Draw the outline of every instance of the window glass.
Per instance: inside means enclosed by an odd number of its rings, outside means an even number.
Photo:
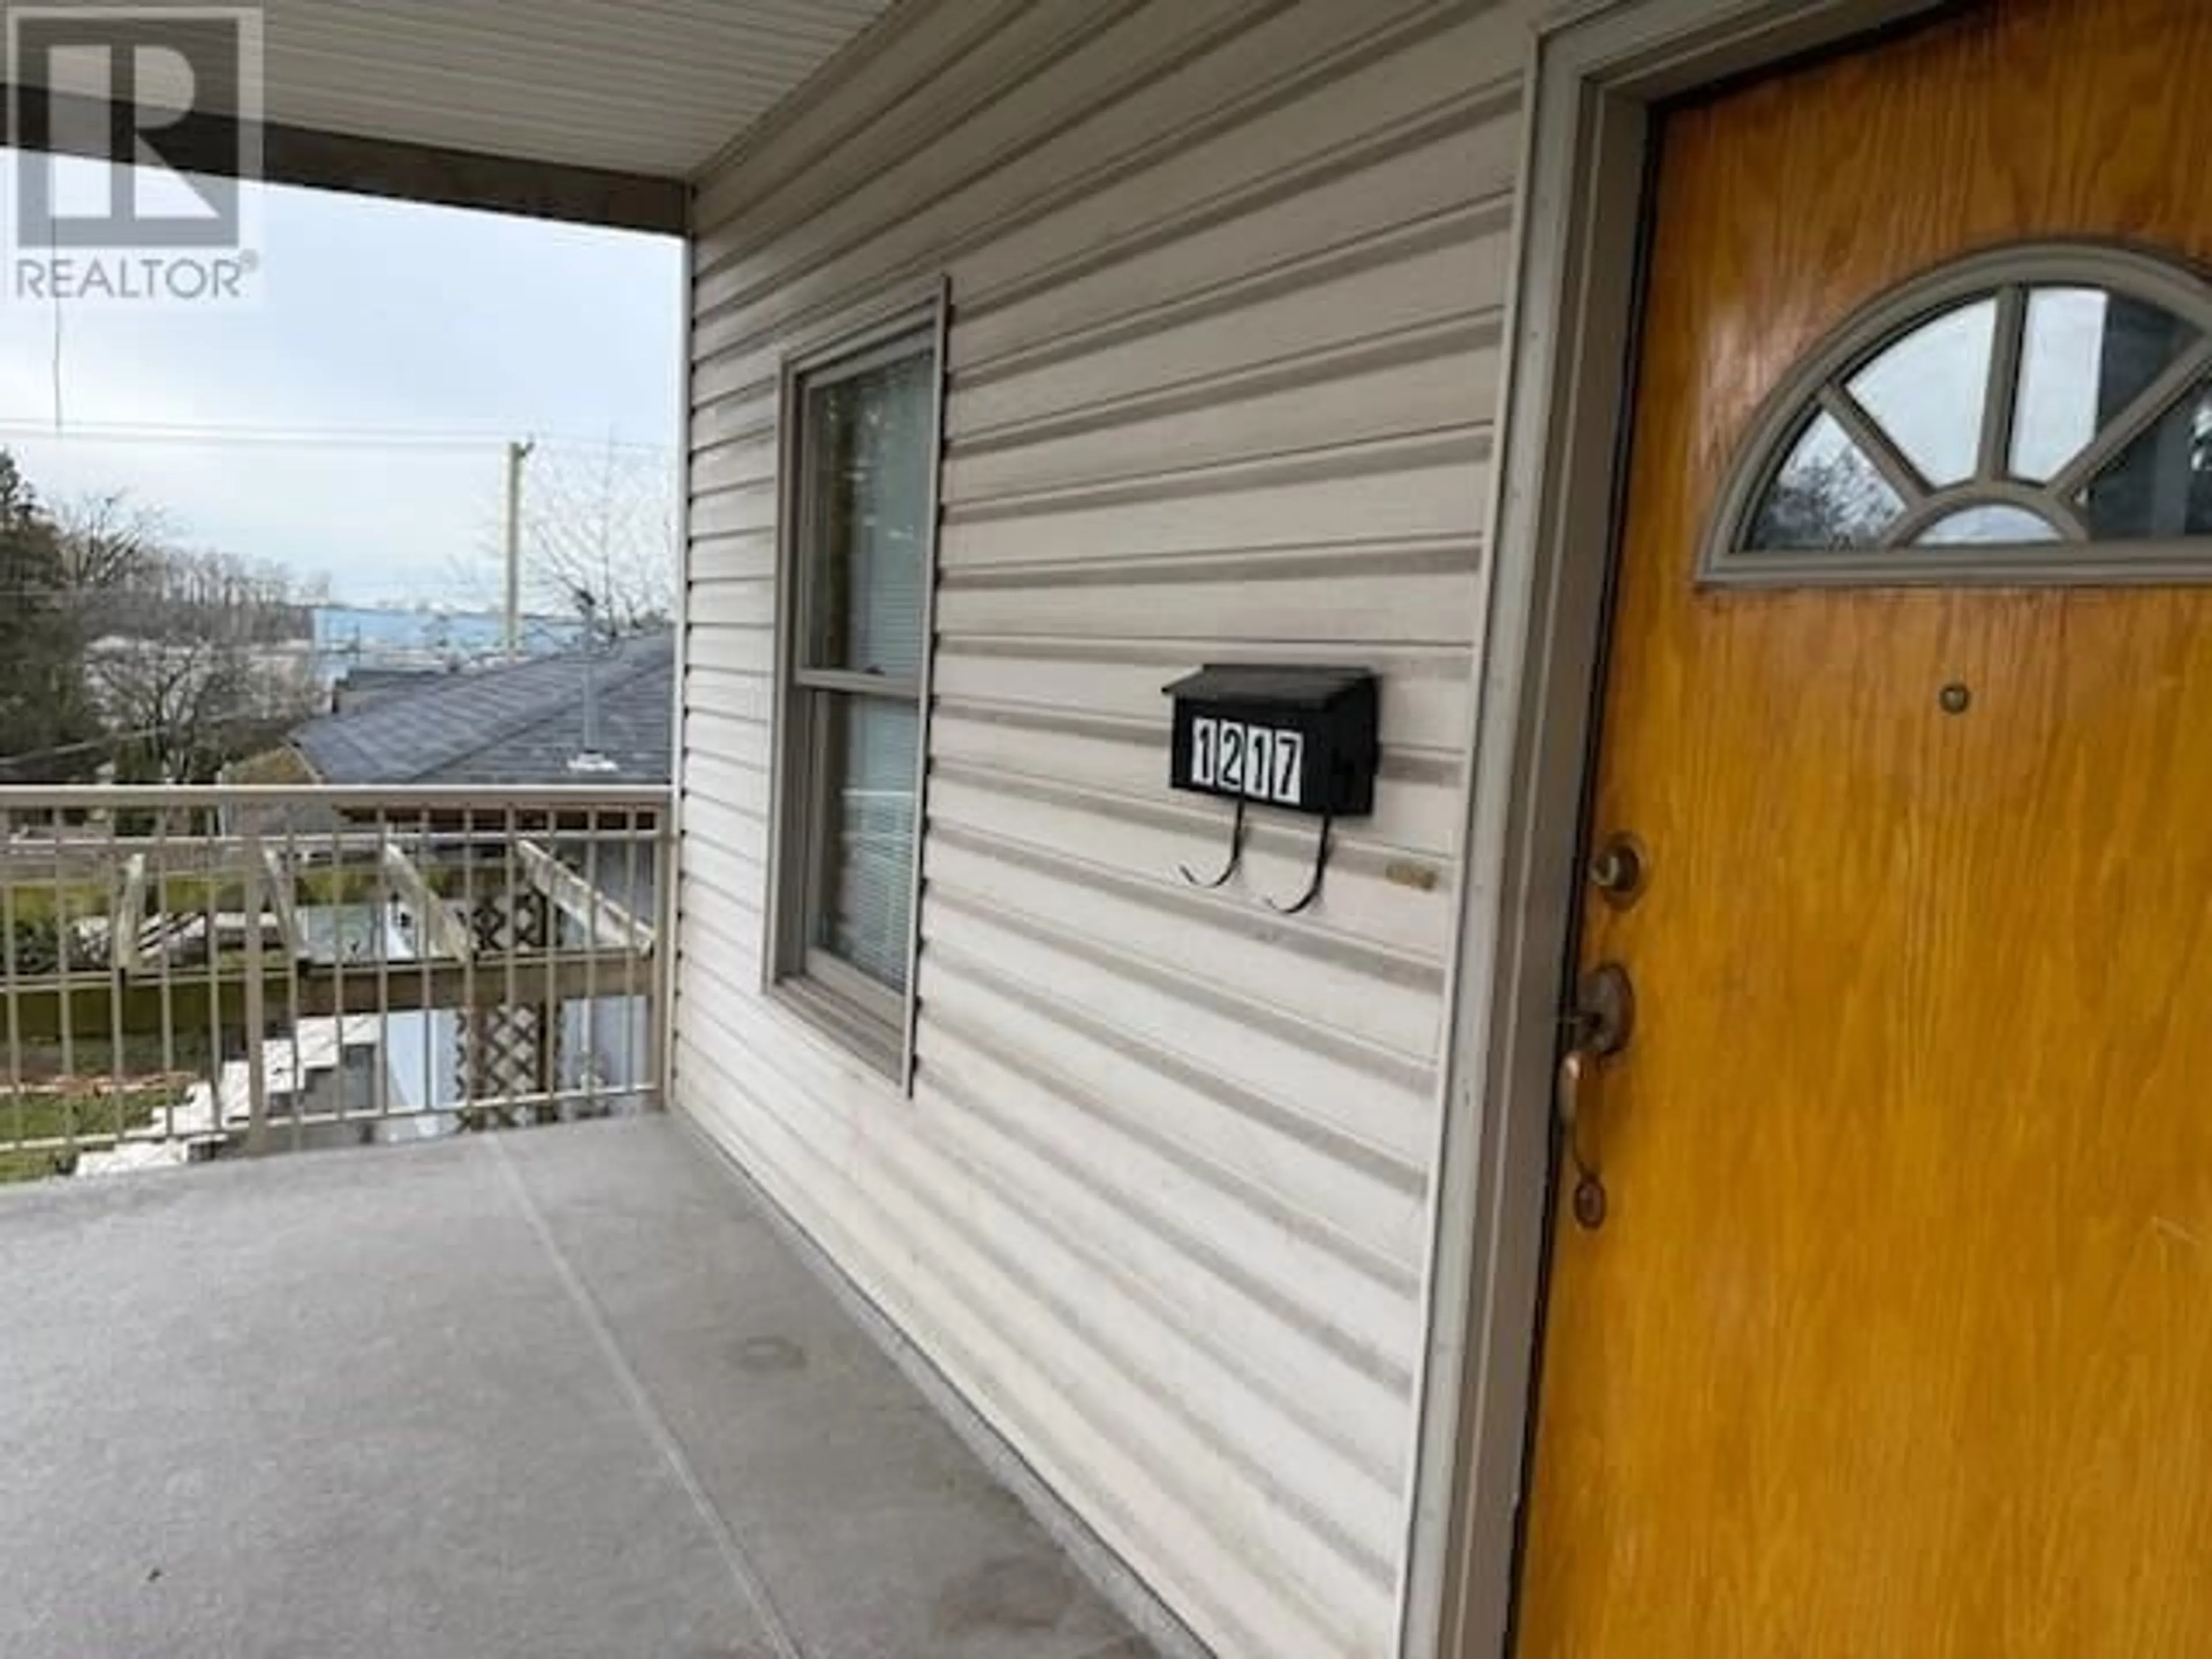
[[[1763,499],[1748,541],[1752,548],[1780,550],[1839,550],[1875,547],[1904,507],[1896,492],[1831,416],[1817,413],[1802,431]]]
[[[2092,288],[2051,288],[2034,289],[2027,299],[2010,465],[2014,476],[2039,482],[2048,480],[2083,449],[2095,434],[2139,397],[2196,337],[2193,328],[2158,307]]]
[[[2028,544],[2058,541],[2061,535],[2051,525],[2033,512],[2007,503],[1984,503],[1965,507],[1939,519],[1923,531],[1917,539],[1921,544],[1983,544],[1986,545]]]
[[[922,625],[934,380],[933,357],[921,350],[849,375],[827,379],[806,388],[803,444],[810,562],[808,665],[910,680],[920,672]]]
[[[2154,558],[2162,580],[2212,581],[2212,286],[2190,270],[2132,250],[2067,243],[1986,251],[1881,297],[1799,368],[1759,417],[1698,556],[1700,581],[1785,586],[1942,581],[1960,574],[2033,584],[2121,579]]]
[[[1958,307],[1915,329],[1883,351],[1848,381],[1846,388],[1929,483],[1940,487],[1971,477],[1978,463],[1996,309],[1995,300],[1983,300]]]
[[[2199,387],[2129,446],[2084,491],[2081,504],[2094,538],[2170,538],[2212,534],[2212,387]]]
[[[915,793],[919,739],[918,713],[913,702],[840,696],[829,700],[823,720],[822,884],[811,941],[892,991],[903,994],[907,985],[915,825]]]

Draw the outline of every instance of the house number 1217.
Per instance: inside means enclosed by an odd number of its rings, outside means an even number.
[[[1195,786],[1245,796],[1251,799],[1296,807],[1302,803],[1304,738],[1301,732],[1200,717],[1192,724],[1191,782]]]

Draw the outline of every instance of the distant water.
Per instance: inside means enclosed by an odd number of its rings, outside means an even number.
[[[352,667],[417,667],[448,665],[495,655],[504,648],[504,618],[495,613],[325,606],[313,611],[315,653],[325,680],[334,679]],[[522,628],[522,648],[527,655],[542,655],[574,645],[581,631],[576,620],[525,617]]]

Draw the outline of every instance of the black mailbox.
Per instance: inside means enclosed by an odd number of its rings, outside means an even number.
[[[1371,813],[1379,750],[1379,702],[1376,677],[1367,670],[1324,666],[1212,665],[1164,688],[1175,699],[1171,749],[1171,787],[1330,818],[1355,817]]]

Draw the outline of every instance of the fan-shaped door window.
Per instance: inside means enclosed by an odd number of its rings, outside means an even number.
[[[1906,285],[1854,320],[1798,368],[1761,413],[1722,497],[1700,563],[1700,579],[1717,584],[2142,581],[2212,580],[2212,288],[2185,269],[2118,248],[2039,245],[1978,255]]]

